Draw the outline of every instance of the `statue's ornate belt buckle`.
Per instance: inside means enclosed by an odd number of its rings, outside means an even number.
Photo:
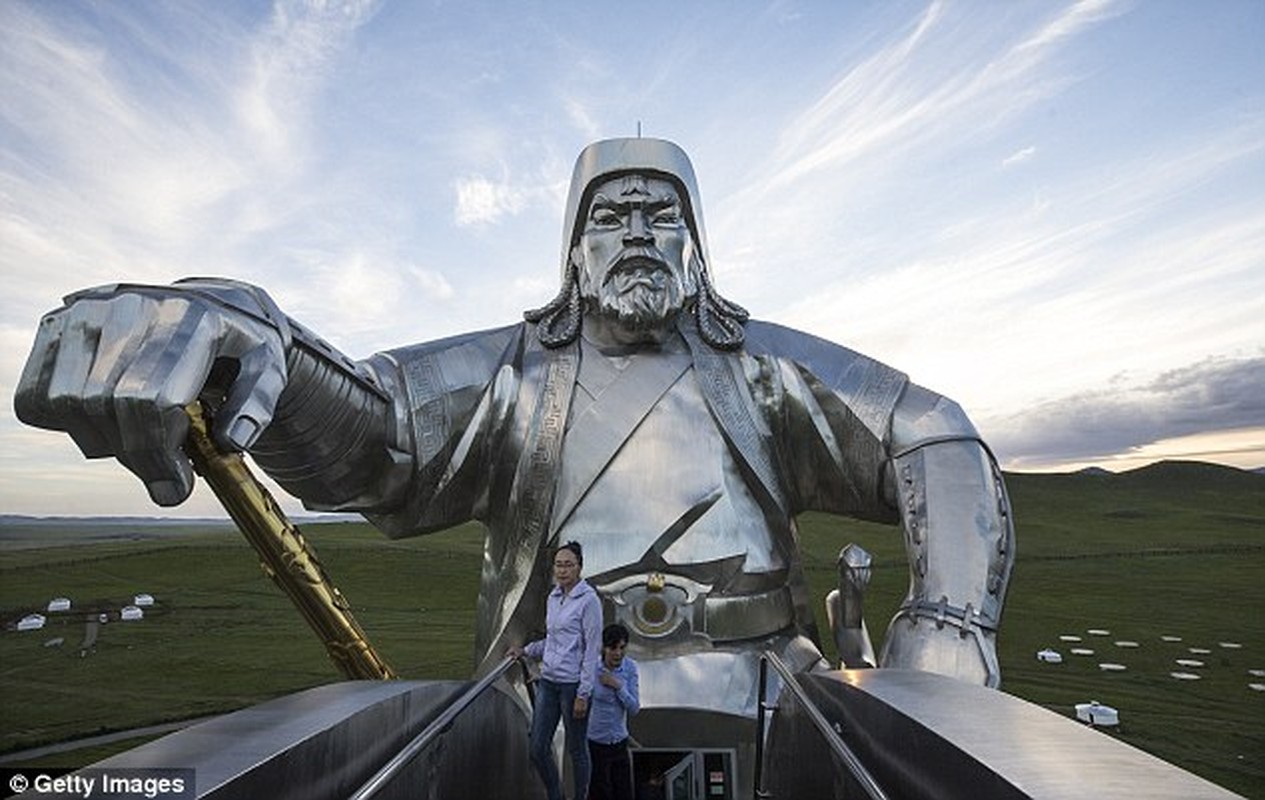
[[[662,638],[670,636],[684,627],[687,632],[704,630],[704,600],[712,587],[683,577],[655,572],[647,574],[627,577],[601,587],[601,593],[614,604],[616,617],[636,633],[649,638]]]

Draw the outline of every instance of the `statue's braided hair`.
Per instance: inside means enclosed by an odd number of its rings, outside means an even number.
[[[574,342],[579,335],[582,312],[582,302],[576,270],[574,264],[568,264],[563,285],[558,295],[543,307],[524,311],[524,318],[530,322],[537,323],[537,337],[546,348],[555,348]]]
[[[743,324],[748,320],[749,314],[745,308],[719,295],[712,285],[706,270],[700,267],[696,272],[699,285],[698,293],[694,306],[694,312],[701,337],[710,345],[716,349],[730,351],[740,348],[744,340]]]
[[[741,306],[720,296],[713,287],[705,269],[699,264],[694,270],[699,286],[692,308],[701,338],[709,345],[719,350],[732,351],[741,347],[744,340],[743,325],[749,317],[748,312]],[[582,315],[582,302],[577,271],[574,264],[569,263],[561,291],[545,306],[523,312],[525,320],[538,324],[537,336],[546,348],[556,348],[575,341],[580,331]]]

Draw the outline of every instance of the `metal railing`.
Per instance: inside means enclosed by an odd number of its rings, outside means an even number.
[[[888,800],[888,796],[837,731],[831,725],[807,694],[787,665],[774,653],[766,651],[761,657],[759,676],[754,794],[756,798],[768,798],[772,796],[763,788],[764,766],[764,745],[767,712],[777,709],[777,704],[766,703],[767,669],[771,664],[785,686],[804,709],[810,720],[832,750],[872,800]]]
[[[351,796],[348,800],[370,800],[419,754],[451,726],[458,716],[517,663],[523,667],[525,683],[527,678],[526,667],[520,659],[508,655],[499,665],[468,689],[445,709],[441,714],[416,736]]]

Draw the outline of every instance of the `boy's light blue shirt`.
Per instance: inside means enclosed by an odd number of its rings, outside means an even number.
[[[639,711],[639,671],[634,660],[626,656],[620,666],[609,672],[623,682],[619,691],[606,686],[595,677],[607,668],[600,662],[594,675],[594,690],[590,705],[588,729],[587,733],[589,740],[604,744],[614,744],[628,738],[627,717]]]

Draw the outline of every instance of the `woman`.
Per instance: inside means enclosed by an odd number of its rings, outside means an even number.
[[[629,749],[628,717],[639,711],[639,673],[635,661],[625,655],[630,632],[622,625],[615,622],[604,629],[602,635],[602,659],[591,704],[588,734],[592,773],[589,796],[591,800],[633,800],[632,770]]]
[[[524,655],[541,661],[541,678],[537,687],[530,739],[530,757],[546,788],[549,800],[563,800],[560,775],[552,753],[552,742],[560,717],[564,722],[567,750],[571,761],[577,800],[585,800],[590,780],[590,762],[587,741],[588,710],[598,666],[602,611],[598,595],[580,576],[583,563],[582,548],[578,542],[570,541],[556,549],[553,564],[555,586],[547,598],[546,637],[508,651],[516,657]]]

